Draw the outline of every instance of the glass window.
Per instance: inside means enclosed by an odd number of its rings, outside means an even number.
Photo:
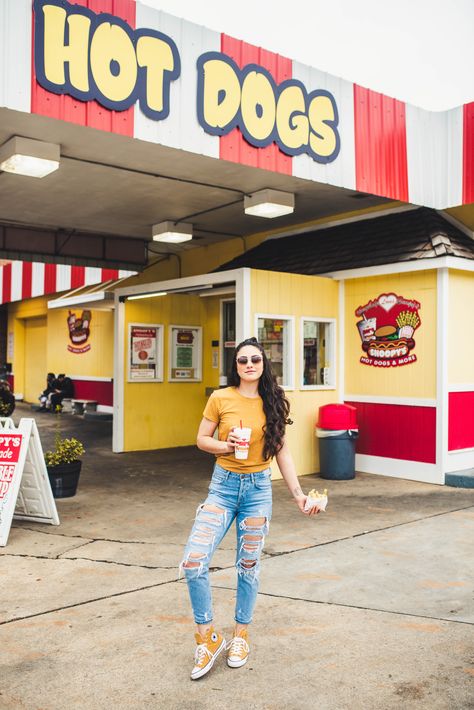
[[[302,319],[303,342],[302,355],[303,355],[302,382],[303,387],[335,386],[334,347],[334,321],[322,321],[315,319]]]
[[[268,316],[270,317],[258,317],[257,321],[258,327],[258,340],[263,346],[267,357],[271,363],[279,385],[287,387],[293,387],[290,346],[291,342],[291,321],[288,319],[284,319]]]

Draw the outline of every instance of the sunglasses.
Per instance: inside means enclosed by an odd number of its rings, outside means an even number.
[[[246,356],[240,356],[236,359],[238,364],[242,365],[246,365],[248,363],[249,359],[251,360],[252,364],[256,364],[260,363],[263,359],[261,355],[254,355],[250,357],[250,358]]]

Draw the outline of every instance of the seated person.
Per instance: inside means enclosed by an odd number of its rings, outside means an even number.
[[[0,380],[0,417],[9,417],[13,412],[16,404],[14,395],[11,391],[8,382],[5,380]]]
[[[48,397],[51,411],[57,411],[57,407],[61,407],[61,403],[64,398],[72,398],[74,395],[74,386],[72,380],[63,373],[62,373],[57,376],[56,386],[53,392]]]
[[[46,404],[48,400],[48,396],[53,393],[58,386],[58,382],[56,378],[55,374],[51,372],[47,374],[46,387],[43,391],[39,398],[41,406],[40,407],[40,411],[46,410]]]

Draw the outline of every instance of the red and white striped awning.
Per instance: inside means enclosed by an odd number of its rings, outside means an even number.
[[[137,272],[124,270],[56,264],[48,264],[36,262],[13,261],[0,266],[0,288],[1,304],[27,299],[39,296],[54,294],[85,286],[111,281],[134,275]]]

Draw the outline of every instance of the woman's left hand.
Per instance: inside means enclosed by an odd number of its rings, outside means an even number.
[[[310,516],[319,514],[320,510],[318,506],[313,506],[306,510],[305,509],[305,504],[308,496],[304,495],[298,496],[294,496],[294,499],[300,510],[304,515]]]

